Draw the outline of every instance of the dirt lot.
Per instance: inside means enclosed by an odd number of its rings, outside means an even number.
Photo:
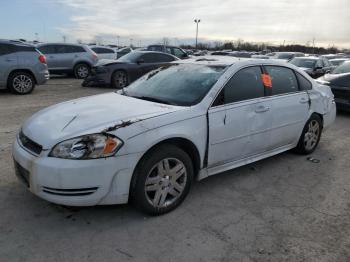
[[[339,114],[333,127],[325,132],[318,149],[312,156],[321,162],[313,164],[304,157],[289,152],[205,180],[195,184],[186,201],[175,212],[159,217],[146,217],[129,206],[104,206],[85,208],[67,208],[49,203],[34,196],[25,189],[15,178],[11,156],[11,145],[22,122],[35,112],[49,105],[74,98],[110,91],[102,88],[81,88],[78,79],[51,79],[48,84],[37,88],[31,96],[17,96],[4,92],[0,92],[0,261],[70,261],[260,261],[318,261],[350,261],[350,135],[350,114]]]

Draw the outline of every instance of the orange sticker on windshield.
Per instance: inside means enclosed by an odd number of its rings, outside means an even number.
[[[263,84],[266,88],[272,88],[272,82],[271,77],[267,74],[262,74],[261,77]]]

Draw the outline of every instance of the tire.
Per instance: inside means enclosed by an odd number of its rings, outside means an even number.
[[[164,144],[147,154],[139,163],[134,173],[130,191],[132,203],[141,211],[151,215],[159,215],[167,213],[173,210],[183,202],[191,187],[194,175],[193,166],[191,159],[186,152],[176,146],[169,144]]]
[[[16,94],[22,95],[29,94],[34,90],[35,86],[35,80],[34,78],[30,73],[22,71],[18,71],[11,74],[8,80],[8,87],[10,91]]]
[[[83,79],[87,77],[90,73],[90,66],[84,63],[80,63],[74,66],[74,74],[77,79]]]
[[[304,154],[306,155],[312,153],[316,148],[320,140],[322,132],[322,127],[323,129],[322,122],[320,116],[313,114],[310,118],[305,125],[297,146],[294,150],[296,152],[300,154]]]
[[[127,85],[128,87],[128,79],[127,74],[126,72],[121,70],[116,70],[118,71],[113,72],[111,80],[111,86],[116,89],[121,89],[126,87]]]

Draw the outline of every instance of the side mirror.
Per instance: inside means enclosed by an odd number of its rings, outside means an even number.
[[[140,64],[145,63],[144,59],[140,58],[142,59],[138,59],[137,62],[137,64]]]

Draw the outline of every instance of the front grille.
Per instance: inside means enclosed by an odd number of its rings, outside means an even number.
[[[64,196],[83,196],[90,195],[96,192],[98,188],[98,187],[83,188],[67,189],[60,189],[48,187],[44,187],[42,188],[43,192],[44,192],[48,194]]]
[[[40,154],[42,150],[42,146],[31,140],[31,139],[24,135],[22,131],[19,134],[19,139],[23,147],[30,151],[31,152],[36,153],[34,154],[38,155]]]
[[[30,174],[29,171],[22,167],[18,162],[14,160],[14,163],[15,173],[18,179],[25,184],[28,188],[30,187],[29,178]]]

